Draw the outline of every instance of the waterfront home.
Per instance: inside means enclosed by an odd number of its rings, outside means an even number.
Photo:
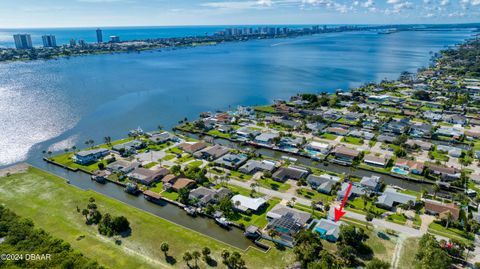
[[[351,132],[350,130],[349,136],[360,138],[368,140],[372,140],[375,136],[375,134],[366,130],[352,130]]]
[[[266,229],[272,229],[278,232],[279,236],[281,240],[290,243],[294,241],[294,237],[300,230],[304,229],[311,218],[311,214],[306,212],[291,208],[281,204],[277,204],[276,206],[269,211],[266,216],[268,221]]]
[[[173,184],[165,184],[164,187],[165,190],[172,190],[176,192],[178,192],[180,189],[193,187],[195,185],[195,181],[191,179],[180,177],[179,177],[174,180],[173,179]]]
[[[395,189],[388,187],[387,187],[383,194],[379,196],[377,202],[376,201],[377,206],[387,209],[392,210],[398,205],[402,204],[406,204],[410,201],[414,203],[416,202],[416,197],[411,195],[400,193],[395,190]]]
[[[220,145],[216,144],[216,145],[203,149],[194,153],[194,157],[207,160],[212,160],[217,159],[223,156],[229,152],[229,149]]]
[[[179,148],[185,152],[191,154],[203,149],[206,148],[207,144],[205,142],[201,141],[197,142],[186,142],[182,143],[177,147]]]
[[[461,175],[461,171],[460,170],[453,167],[446,167],[438,165],[430,164],[427,167],[431,174],[439,177],[443,180],[448,181],[452,181],[460,179]]]
[[[291,149],[296,149],[296,151],[298,151],[297,147],[303,144],[303,138],[297,137],[282,137],[279,142],[279,146],[280,148]]]
[[[359,197],[365,194],[366,194],[365,188],[361,187],[355,183],[353,183],[352,186],[350,193],[348,197],[349,200],[353,200],[354,198]],[[343,183],[342,183],[340,191],[338,191],[337,196],[337,200],[343,200],[347,192],[350,183],[345,182]]]
[[[329,194],[330,194],[334,186],[340,182],[341,178],[336,176],[328,175],[330,174],[314,175],[312,174],[307,177],[307,181],[310,186],[318,191],[322,193]]]
[[[380,156],[377,156],[373,154],[367,154],[369,155],[365,155],[364,160],[365,164],[375,167],[379,167],[382,168],[386,167],[386,166],[388,162],[388,158]]]
[[[267,201],[263,198],[253,198],[237,194],[231,198],[232,203],[235,209],[236,209],[242,212],[247,212],[245,211],[249,210],[252,212],[256,212],[267,204]]]
[[[236,134],[239,136],[246,138],[249,138],[258,136],[260,133],[259,131],[250,127],[246,126],[244,127],[242,127],[236,130]]]
[[[344,222],[340,221],[335,222],[331,220],[327,219],[320,219],[317,223],[313,229],[313,231],[318,233],[322,239],[332,242],[336,242],[338,240],[340,233],[340,228],[343,223]]]
[[[154,143],[158,143],[160,144],[165,143],[169,141],[178,141],[178,138],[172,134],[168,132],[164,132],[160,133],[156,133],[152,134],[149,138],[150,141]]]
[[[264,160],[249,160],[249,161],[239,168],[239,171],[246,174],[253,174],[261,171],[264,172],[272,172],[274,171],[276,167],[276,163],[272,161]]]
[[[268,132],[264,133],[262,133],[259,135],[255,137],[254,142],[260,144],[272,146],[274,139],[280,136],[278,133]]]
[[[141,165],[141,163],[133,161],[131,163],[131,161],[120,159],[122,160],[118,160],[107,165],[106,168],[107,170],[113,173],[116,172],[120,172],[124,174],[130,173],[132,171],[137,168]]]
[[[162,168],[161,168],[157,170],[142,168],[136,168],[131,172],[127,174],[130,180],[135,181],[137,182],[148,186],[157,181],[161,178],[169,173],[168,169]]]
[[[441,145],[437,145],[437,151],[448,153],[448,155],[452,157],[458,158],[460,157],[462,153],[462,149],[451,146]]]
[[[421,162],[410,160],[399,158],[398,158],[395,163],[392,169],[392,172],[403,175],[410,173],[419,175],[423,173],[424,167],[425,167],[423,163]]]
[[[231,192],[228,188],[212,189],[206,188],[202,186],[197,188],[190,191],[189,196],[189,200],[191,200],[195,201],[196,205],[201,206],[205,206],[211,203],[216,203],[225,197],[231,194]]]
[[[139,140],[133,140],[120,144],[114,145],[111,149],[119,153],[123,156],[128,156],[136,153],[136,150],[144,148],[146,146],[144,142]]]
[[[349,131],[349,130],[344,128],[338,127],[329,127],[324,130],[325,133],[337,135],[341,136],[345,136],[348,135]]]
[[[312,151],[320,153],[326,155],[329,153],[332,148],[332,145],[325,143],[315,141],[311,141],[313,142],[308,143],[305,148],[309,151]]]
[[[362,177],[362,178],[359,184],[366,189],[373,192],[379,192],[382,186],[382,182],[379,176],[376,176],[372,175],[369,177],[366,176]]]
[[[236,169],[246,162],[248,158],[245,154],[241,154],[229,153],[225,155],[224,155],[213,162],[216,164],[229,169]]]
[[[438,201],[430,200],[424,200],[424,204],[425,212],[429,214],[435,215],[442,219],[444,218],[450,213],[453,218],[454,221],[458,220],[460,213],[460,209],[456,204],[452,203],[443,203]]]
[[[310,173],[309,170],[305,169],[306,168],[290,165],[292,166],[286,167],[282,167],[277,170],[272,176],[273,180],[280,182],[285,182],[290,179],[293,180],[298,180],[304,177]]]
[[[81,151],[74,154],[73,159],[74,162],[81,165],[85,165],[90,164],[96,162],[101,158],[102,158],[107,155],[108,155],[109,151],[108,149],[100,148],[96,149],[94,149]]]
[[[360,152],[356,151],[358,150],[348,148],[344,146],[337,146],[333,151],[333,153],[335,157],[335,159],[340,161],[343,162],[350,163],[350,164],[359,156]]]

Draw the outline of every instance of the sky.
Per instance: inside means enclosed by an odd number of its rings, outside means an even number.
[[[457,23],[480,22],[480,0],[0,0],[0,28],[81,27],[114,26],[161,26],[184,25],[221,25],[276,24],[374,24],[429,23]]]

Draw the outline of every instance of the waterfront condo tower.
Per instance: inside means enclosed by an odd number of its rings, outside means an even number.
[[[30,34],[16,34],[14,35],[13,35],[15,43],[16,49],[29,49],[33,48]]]
[[[43,46],[46,47],[56,47],[56,37],[53,35],[44,35],[42,36]]]
[[[101,29],[99,27],[96,31],[97,39],[97,43],[103,43],[103,34]]]
[[[112,43],[116,43],[120,42],[120,37],[118,36],[110,36],[110,42]]]

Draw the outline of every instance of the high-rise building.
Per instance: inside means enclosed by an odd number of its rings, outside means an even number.
[[[86,42],[82,39],[81,38],[78,42],[79,46],[81,47],[85,47],[86,46]]]
[[[74,39],[70,39],[70,43],[69,41],[70,45],[70,47],[75,47],[76,45],[76,40]]]
[[[29,49],[33,48],[30,34],[16,34],[14,35],[13,35],[15,43],[16,49]]]
[[[99,27],[96,31],[97,39],[97,43],[102,43],[103,41],[103,34],[101,29]]]
[[[43,46],[46,47],[56,47],[56,39],[54,35],[44,35],[42,36]]]

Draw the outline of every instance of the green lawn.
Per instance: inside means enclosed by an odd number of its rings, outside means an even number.
[[[266,178],[264,179],[260,179],[256,181],[260,186],[270,189],[282,192],[286,192],[291,186],[290,184],[277,182],[270,178]]]
[[[173,159],[176,158],[176,155],[172,154],[168,154],[164,157],[163,158],[164,161],[168,161]]]
[[[238,179],[242,181],[247,181],[251,179],[252,177],[252,175],[248,175],[241,172],[232,170],[231,172],[230,170],[230,175],[233,177]]]
[[[63,154],[59,155],[49,158],[51,160],[59,164],[75,169],[79,169],[87,172],[90,173],[94,171],[99,169],[98,166],[99,163],[104,163],[102,164],[107,165],[106,161],[104,160],[99,161],[88,165],[81,165],[74,162],[73,162],[72,158],[74,154],[73,152]]]
[[[211,130],[207,132],[207,134],[215,137],[226,138],[231,138],[231,134],[225,133],[223,133],[217,130]]]
[[[174,224],[168,221],[92,191],[85,191],[68,184],[62,179],[37,169],[31,168],[28,173],[17,174],[4,178],[0,178],[0,202],[21,216],[32,219],[36,226],[44,229],[55,237],[61,238],[86,256],[109,268],[186,268],[186,264],[182,260],[182,256],[185,251],[200,250],[207,245],[212,251],[212,257],[221,264],[221,250],[226,249],[232,251],[237,250],[230,246],[193,231]],[[100,236],[95,227],[85,225],[83,216],[76,211],[76,207],[85,207],[88,202],[89,197],[94,197],[101,213],[108,212],[113,215],[123,215],[128,219],[132,228],[132,235],[121,239],[121,244],[116,244],[114,239]],[[262,252],[253,247],[241,252],[248,268],[282,268],[292,263],[294,258],[291,250],[280,251],[274,248],[267,253]],[[177,260],[175,265],[167,264],[159,246],[162,242],[168,242],[170,249],[169,254]],[[206,268],[204,261],[199,261],[200,268]]]
[[[173,147],[169,149],[168,148],[167,152],[175,154],[183,154],[183,151],[177,147]]]
[[[327,133],[325,133],[321,135],[320,138],[331,140],[335,140],[337,137],[336,135]]]
[[[449,158],[447,154],[440,152],[436,150],[428,154],[430,155],[435,159],[433,160],[437,160],[441,162],[448,162]]]
[[[316,201],[329,202],[334,200],[336,198],[333,196],[329,195],[318,192],[318,191],[305,188],[301,188],[297,190],[297,192],[298,194],[306,198]]]
[[[149,169],[147,168],[151,168],[159,163],[156,162],[151,162],[147,164],[142,167]]]
[[[243,214],[237,212],[233,218],[231,218],[231,220],[237,223],[242,224],[246,227],[250,225],[254,225],[261,228],[265,227],[267,225],[268,221],[266,217],[267,212],[271,210],[274,206],[280,202],[280,199],[276,198],[271,198],[268,202],[268,206],[261,209],[258,213],[249,215]]]
[[[363,145],[364,142],[363,139],[350,136],[346,136],[342,138],[342,142],[343,142],[356,145]]]
[[[161,193],[162,196],[166,198],[171,200],[176,201],[179,195],[177,192],[173,191],[167,192],[169,191],[165,191]]]
[[[362,198],[360,197],[359,197],[352,200],[348,201],[347,205],[351,206],[351,209],[355,209],[352,211],[354,211],[361,214],[366,214],[367,212],[368,211],[366,209],[370,209],[374,214],[378,214],[378,215],[382,214],[387,211],[387,210],[380,208],[379,208],[374,204],[370,201],[367,202],[365,209],[364,210],[364,203]]]
[[[473,239],[473,235],[458,229],[450,227],[448,229],[443,226],[440,224],[433,222],[429,225],[429,232],[430,232],[441,235],[446,237],[451,238],[459,239],[463,241],[469,242]]]
[[[275,108],[272,106],[269,105],[265,106],[258,106],[254,107],[255,112],[256,111],[268,113],[273,113],[275,112]]]
[[[215,188],[218,189],[221,187],[225,187],[229,189],[235,194],[240,194],[246,196],[250,196],[251,190],[252,189],[248,189],[244,188],[231,184],[226,183],[222,183],[217,185],[216,184]],[[257,192],[256,192],[254,196],[257,197],[264,196],[264,194]]]
[[[387,217],[387,221],[390,221],[399,224],[403,225],[405,224],[407,219],[406,218],[403,214],[399,214],[398,213],[390,215]]]
[[[162,183],[161,181],[156,183],[150,188],[148,189],[157,193],[161,193],[163,190],[163,181]]]
[[[194,161],[193,161],[187,164],[189,166],[194,167],[198,167],[202,165],[204,163],[200,160],[196,160]]]
[[[408,269],[415,268],[416,266],[416,262],[415,257],[418,251],[418,249],[420,238],[416,237],[414,238],[408,238],[403,242],[403,246],[401,250],[400,259],[398,264],[398,268],[401,269]]]
[[[195,159],[194,158],[192,155],[188,154],[187,154],[185,155],[180,158],[176,160],[175,159],[175,163],[179,164],[184,163]]]

